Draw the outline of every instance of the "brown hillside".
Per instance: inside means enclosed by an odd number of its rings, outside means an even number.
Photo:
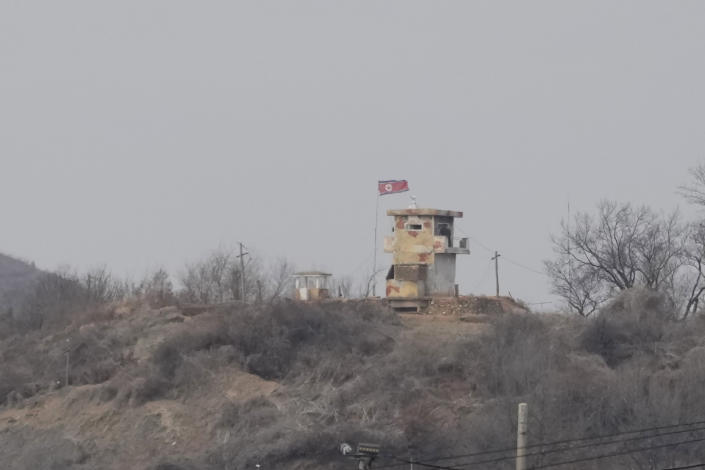
[[[530,429],[536,442],[658,425],[705,416],[702,367],[705,324],[699,319],[687,325],[667,323],[651,303],[629,301],[612,308],[614,321],[585,323],[566,318],[504,313],[483,316],[489,322],[462,321],[471,315],[396,315],[377,304],[362,302],[332,302],[320,305],[289,303],[258,307],[219,307],[185,315],[177,306],[153,310],[134,303],[104,308],[63,329],[8,335],[0,344],[0,460],[14,469],[92,469],[199,470],[252,468],[259,463],[264,468],[352,468],[357,465],[337,454],[339,442],[377,442],[385,453],[378,466],[398,464],[391,456],[431,458],[512,446],[517,402],[530,403]],[[650,457],[656,468],[704,457],[697,448],[682,447],[676,454],[666,451]],[[601,463],[600,468],[628,468],[634,456]],[[63,383],[66,350],[71,360],[70,386]],[[503,461],[485,468],[506,468],[512,461]],[[598,468],[590,463],[573,468]]]

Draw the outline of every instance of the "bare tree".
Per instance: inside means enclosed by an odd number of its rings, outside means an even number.
[[[214,251],[203,260],[193,263],[187,264],[186,269],[180,279],[184,287],[182,295],[187,301],[203,303],[216,303],[230,300],[232,269],[231,263],[232,255],[229,251],[220,249]]]
[[[365,298],[370,296],[373,290],[373,286],[377,279],[377,277],[380,273],[384,272],[389,268],[383,267],[372,272],[365,282],[361,284],[359,291],[359,297]]]
[[[53,323],[62,320],[74,310],[85,307],[86,292],[77,276],[67,271],[62,272],[42,274],[36,281],[30,290],[18,314],[17,320],[26,327],[39,329],[48,323]]]
[[[678,271],[683,267],[684,248],[683,243],[685,231],[677,212],[662,216],[645,206],[635,208],[627,203],[620,204],[610,201],[599,202],[596,218],[584,212],[577,214],[572,227],[565,221],[561,227],[561,235],[552,238],[557,260],[546,262],[547,273],[552,281],[554,292],[563,297],[574,310],[583,315],[595,310],[613,291],[625,290],[637,286],[642,286],[652,290],[672,291]]]
[[[583,266],[573,268],[571,260],[566,256],[562,256],[558,260],[545,262],[545,267],[552,284],[552,292],[565,300],[569,308],[584,317],[588,317],[597,310],[600,305],[610,296],[604,285],[594,270]]]
[[[340,297],[347,298],[352,297],[353,293],[353,279],[349,276],[344,276],[335,279],[335,295]]]
[[[686,318],[691,314],[697,312],[701,296],[705,290],[705,273],[703,273],[703,263],[705,259],[705,222],[701,221],[697,223],[693,223],[689,226],[685,242],[685,260],[691,271],[684,282],[687,286],[687,300],[682,317]],[[691,183],[679,187],[679,192],[689,203],[705,207],[705,164],[702,163],[688,170],[691,176]]]
[[[119,280],[114,277],[105,265],[93,268],[80,277],[80,281],[85,290],[86,302],[89,304],[98,304],[118,300],[125,297],[128,293],[124,284]]]
[[[294,266],[285,258],[279,258],[270,265],[266,281],[266,296],[268,301],[271,302],[283,296],[287,288],[290,284],[292,275],[295,270]]]
[[[168,273],[162,267],[152,273],[145,276],[144,278],[136,288],[134,294],[144,300],[152,307],[162,307],[171,304],[175,301],[173,286]]]
[[[637,258],[637,270],[641,277],[641,282],[645,287],[655,290],[665,290],[671,283],[678,270],[682,267],[684,251],[684,240],[687,233],[686,228],[680,221],[680,214],[676,211],[664,216],[659,216],[649,211],[646,227],[641,236],[635,239]]]
[[[229,272],[228,283],[231,300],[246,300],[257,299],[261,300],[264,294],[265,285],[263,272],[264,270],[262,260],[255,254],[250,252],[247,256],[244,263],[244,274],[241,270],[241,266],[239,258],[234,257],[229,267]],[[241,276],[245,275],[244,292],[243,292]]]
[[[204,259],[194,263],[187,264],[185,270],[179,278],[184,288],[180,293],[181,298],[188,302],[209,303],[220,303],[255,298],[263,285],[261,262],[255,255],[248,255],[245,265],[245,291],[242,293],[242,271],[240,261],[232,250],[219,249],[214,251]]]
[[[689,170],[692,180],[689,184],[683,185],[679,187],[679,193],[689,202],[696,205],[705,206],[705,164],[702,163]]]
[[[690,224],[685,240],[685,265],[691,268],[690,272],[686,276],[683,283],[687,285],[686,294],[687,299],[683,313],[683,319],[687,318],[690,314],[697,313],[701,297],[705,291],[705,274],[704,270],[705,256],[705,224],[702,223]]]

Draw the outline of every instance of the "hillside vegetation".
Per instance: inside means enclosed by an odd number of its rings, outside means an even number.
[[[241,469],[260,464],[265,468],[355,468],[356,462],[346,460],[336,451],[340,442],[379,442],[385,455],[374,466],[396,465],[395,456],[461,467],[471,459],[434,460],[441,457],[509,447],[515,442],[516,404],[525,400],[530,406],[530,441],[534,443],[698,420],[705,416],[705,321],[697,316],[686,322],[674,322],[659,295],[644,291],[627,291],[606,307],[596,319],[500,314],[486,324],[463,322],[454,316],[397,316],[379,304],[362,301],[303,304],[284,301],[254,307],[232,306],[207,309],[189,317],[177,306],[155,308],[138,301],[107,304],[63,318],[62,322],[38,329],[3,331],[0,347],[0,458],[14,469]],[[658,468],[705,459],[703,445],[690,444],[575,464],[568,468]],[[620,450],[626,444],[595,449],[576,449],[567,453],[530,456],[532,466]],[[484,464],[482,468],[511,468],[512,460]],[[70,360],[70,385],[64,385],[66,352]],[[674,436],[672,440],[702,437],[696,432]],[[647,446],[670,442],[661,438],[645,442]]]
[[[1,313],[8,314],[7,310],[16,306],[23,297],[26,291],[36,280],[41,275],[41,271],[32,264],[10,256],[0,253],[0,307],[5,311]]]

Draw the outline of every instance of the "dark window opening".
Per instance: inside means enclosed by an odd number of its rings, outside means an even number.
[[[392,265],[389,270],[386,277],[386,280],[394,279],[394,266]]]
[[[445,223],[441,223],[437,225],[437,234],[440,236],[445,236],[447,239],[447,245],[448,247],[452,247],[452,236],[449,224]]]
[[[418,265],[402,264],[400,265],[394,265],[394,279],[401,281],[409,281],[414,282],[426,279],[427,275],[427,267],[424,265]]]
[[[423,228],[424,227],[420,224],[407,224],[406,226],[406,230],[409,231],[421,231]]]
[[[420,308],[416,307],[394,307],[394,310],[397,312],[418,312]]]

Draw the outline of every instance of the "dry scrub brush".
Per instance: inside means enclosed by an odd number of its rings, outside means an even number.
[[[478,337],[436,338],[432,342],[426,337],[394,331],[389,342],[364,354],[349,347],[327,346],[304,334],[298,342],[273,344],[275,368],[254,369],[297,386],[289,389],[289,405],[275,407],[266,401],[257,401],[230,413],[223,427],[231,430],[233,441],[218,452],[239,468],[260,461],[291,468],[304,457],[330,469],[339,464],[334,451],[335,444],[343,439],[378,440],[389,454],[438,456],[512,446],[517,402],[526,401],[531,405],[530,422],[534,442],[613,432],[705,417],[705,372],[699,364],[705,355],[702,337],[705,327],[700,318],[686,324],[674,321],[666,300],[648,292],[627,291],[592,321],[577,318],[504,315],[496,317],[488,331]],[[611,468],[639,468],[705,457],[696,447],[665,450],[615,460]],[[257,324],[259,339],[282,328],[276,313]],[[309,346],[318,349],[318,361],[306,360]],[[547,456],[534,462],[548,464],[562,456]],[[598,468],[596,463],[586,463],[574,468]],[[263,354],[261,349],[253,349],[245,354]],[[292,336],[275,334],[278,341]]]
[[[36,394],[31,381],[38,377],[49,382],[60,370],[66,338],[73,346],[75,383],[102,383],[105,391],[99,398],[112,401],[116,407],[141,404],[156,399],[198,399],[225,369],[237,368],[282,385],[276,395],[225,406],[213,426],[213,446],[192,462],[177,460],[163,463],[190,468],[244,468],[259,463],[282,468],[306,467],[333,468],[342,464],[335,448],[341,440],[380,442],[387,453],[422,458],[511,447],[516,424],[516,403],[529,402],[531,439],[538,442],[702,419],[705,415],[705,320],[699,317],[677,322],[668,301],[651,291],[628,290],[592,318],[498,314],[483,333],[440,337],[405,328],[395,315],[375,305],[358,302],[311,304],[284,302],[263,306],[229,307],[186,320],[157,312],[134,319],[115,320],[47,336],[36,332],[0,340],[1,402],[11,393]],[[701,449],[685,447],[601,462],[600,468],[656,468],[705,458]],[[140,361],[131,355],[138,340],[151,328],[158,328],[163,339]],[[548,464],[562,457],[548,455],[532,464]],[[598,468],[595,462],[573,468]]]

